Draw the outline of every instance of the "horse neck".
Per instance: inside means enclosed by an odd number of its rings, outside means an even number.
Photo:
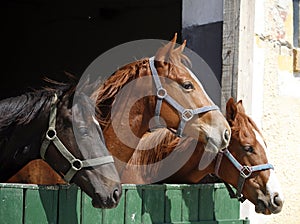
[[[148,99],[142,98],[144,97],[135,99],[142,94],[143,88],[139,88],[141,80],[136,76],[150,76],[151,74],[146,74],[145,71],[149,72],[149,69],[144,71],[138,69],[140,61],[128,66],[128,71],[125,71],[126,67],[115,73],[103,86],[99,92],[98,98],[101,102],[97,104],[104,116],[100,120],[108,149],[114,156],[126,163],[130,158],[138,144],[139,141],[149,128],[149,120],[153,117],[155,108],[155,98],[149,94],[143,95]],[[114,95],[105,95],[107,92],[112,93],[113,91]],[[122,84],[118,83],[120,79],[124,82]],[[138,82],[130,82],[134,80]],[[115,78],[119,76],[121,78]]]
[[[35,159],[40,158],[39,151],[41,143],[42,138],[42,134],[46,132],[46,129],[48,124],[49,110],[50,110],[49,106],[50,104],[46,101],[39,106],[35,105],[41,103],[37,99],[32,106],[36,109],[24,108],[25,112],[21,111],[19,112],[24,114],[21,116],[29,116],[28,113],[35,113],[32,118],[21,123],[21,117],[17,118],[17,115],[15,114],[16,118],[10,125],[9,127],[6,127],[6,132],[4,136],[1,136],[1,143],[0,170],[0,182],[5,181],[14,174],[18,171],[30,161]],[[30,96],[25,104],[30,104]],[[50,101],[52,97],[48,100]]]
[[[198,142],[193,152],[193,153],[185,164],[175,173],[171,176],[169,177],[165,180],[163,180],[163,182],[168,183],[190,183],[194,184],[198,183],[206,176],[214,172],[215,160],[214,160],[205,168],[201,170],[199,170],[199,162],[200,162],[204,152],[204,146],[202,143]],[[193,141],[193,139],[189,138],[179,147],[182,148],[188,148],[190,144],[191,146],[191,141]]]
[[[142,137],[147,131],[149,128],[148,124],[150,120],[151,115],[149,111],[143,101],[138,102],[131,108],[129,118],[128,118],[124,112],[125,108],[119,110],[118,118],[113,118],[111,120],[103,129],[104,136],[107,147],[111,154],[117,158],[117,159],[127,163],[136,149],[139,142]],[[119,173],[123,170],[125,164],[121,164],[116,161],[116,166]],[[117,121],[111,121],[114,119]]]
[[[186,153],[186,160],[181,168],[165,179],[159,181],[165,183],[197,183],[208,174],[214,172],[214,161],[210,164],[205,169],[201,170],[198,169],[200,161],[204,151],[203,144],[197,142],[197,144],[192,144],[193,138],[187,138],[182,141],[179,146],[177,145],[180,139],[178,138],[167,129],[157,129],[156,131],[146,134],[141,140],[135,152],[129,161],[125,170],[121,177],[123,183],[141,184],[148,183],[152,183],[152,180],[148,178],[156,176],[158,172],[162,172],[170,167],[164,167],[164,163],[158,163],[169,156],[175,149],[177,153],[174,158],[180,160]],[[146,164],[157,164],[154,169],[149,170],[141,166],[136,167],[130,165],[144,165]],[[154,143],[160,143],[151,150],[144,150],[147,149],[151,149]],[[188,151],[193,149],[192,155],[188,157]]]

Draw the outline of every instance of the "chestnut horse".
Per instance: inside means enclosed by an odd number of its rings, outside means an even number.
[[[91,98],[80,92],[75,92],[75,86],[71,85],[64,85],[52,82],[53,87],[48,87],[43,89],[25,93],[17,97],[8,98],[0,101],[0,182],[4,182],[18,171],[31,160],[42,158],[68,182],[73,182],[92,198],[92,203],[94,207],[100,208],[110,208],[114,207],[118,204],[121,193],[121,188],[119,176],[115,167],[113,158],[105,146],[103,137],[101,139],[101,127],[94,117],[95,110]]]
[[[142,136],[150,129],[154,129],[162,126],[175,129],[177,136],[190,136],[202,145],[204,145],[207,164],[210,163],[220,150],[226,148],[229,142],[231,131],[228,123],[218,108],[207,95],[198,79],[187,67],[189,60],[183,53],[186,42],[177,47],[175,46],[177,36],[176,34],[172,41],[160,48],[152,58],[146,58],[135,61],[120,68],[104,81],[95,92],[91,98],[96,99],[96,107],[101,111],[97,118],[102,128],[107,147],[114,157],[117,169],[120,174],[133,154]]]
[[[205,168],[200,170],[198,165],[204,151],[203,145],[198,143],[195,148],[192,138],[187,138],[182,141],[167,129],[160,129],[146,135],[139,143],[138,149],[149,149],[148,145],[154,140],[161,144],[150,150],[136,150],[123,173],[121,180],[124,183],[134,183],[138,184],[153,183],[157,181],[165,183],[197,183],[208,174],[215,174],[226,183],[234,186],[237,190],[236,194],[229,188],[232,197],[236,197],[241,201],[245,198],[251,201],[255,206],[256,212],[266,214],[277,213],[281,211],[283,204],[283,197],[277,180],[274,173],[272,165],[268,163],[266,155],[266,145],[259,130],[251,118],[246,115],[241,100],[236,104],[232,98],[227,102],[226,111],[226,116],[232,131],[232,136],[228,149],[221,150],[215,160]],[[170,176],[163,179],[159,176],[170,168],[170,164],[165,160],[169,157],[173,164],[178,163],[182,160],[186,162],[184,165]],[[189,149],[194,152],[191,157],[186,156]]]
[[[180,46],[175,49],[176,38],[176,34],[172,41],[160,48],[152,58],[147,58],[136,61],[126,65],[118,70],[105,81],[101,86],[99,90],[94,92],[97,94],[97,105],[101,112],[101,116],[97,117],[102,126],[104,135],[108,148],[116,160],[117,168],[120,174],[130,159],[143,135],[150,129],[154,129],[162,126],[175,129],[178,136],[189,136],[205,146],[206,151],[212,152],[215,156],[219,150],[226,148],[230,138],[230,128],[225,118],[208,96],[196,76],[188,69],[184,63],[190,60],[183,53],[185,46],[185,42]]]

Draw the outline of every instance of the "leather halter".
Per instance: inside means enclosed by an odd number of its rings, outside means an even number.
[[[201,107],[202,108],[191,109],[187,109],[183,107],[174,99],[169,95],[168,94],[166,89],[162,87],[162,85],[157,71],[154,64],[155,58],[151,57],[149,60],[150,67],[154,81],[156,89],[157,93],[156,91],[157,101],[155,111],[155,121],[156,125],[153,129],[157,128],[162,127],[159,120],[162,103],[163,99],[164,100],[168,103],[175,109],[179,112],[180,116],[180,123],[177,129],[176,135],[182,138],[182,134],[185,126],[188,121],[192,119],[194,115],[199,114],[205,113],[214,110],[219,110],[218,106],[214,105]],[[191,73],[190,69],[188,71]]]
[[[268,163],[266,164],[257,165],[253,166],[244,166],[239,163],[229,151],[227,148],[218,153],[218,155],[215,167],[215,175],[220,178],[219,175],[219,170],[223,156],[224,154],[240,173],[239,180],[238,178],[237,190],[235,194],[229,184],[225,183],[226,188],[229,192],[231,198],[237,198],[239,202],[244,202],[246,199],[242,196],[242,192],[244,184],[247,178],[249,178],[253,172],[261,171],[270,169],[274,169],[273,165]]]
[[[114,162],[113,157],[111,156],[104,156],[92,159],[82,160],[78,159],[71,154],[60,140],[56,134],[55,126],[56,124],[56,117],[57,109],[56,105],[58,100],[56,93],[53,98],[50,111],[49,124],[48,130],[47,130],[45,139],[43,141],[41,146],[40,153],[41,157],[45,160],[45,155],[49,145],[52,141],[58,150],[70,164],[72,166],[71,167],[63,177],[66,182],[70,182],[73,177],[77,172],[83,168],[92,167]]]

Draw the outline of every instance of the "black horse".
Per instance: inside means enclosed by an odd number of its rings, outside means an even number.
[[[121,186],[118,174],[115,168],[113,159],[106,148],[101,128],[94,117],[95,109],[93,104],[90,98],[79,91],[75,91],[77,85],[52,82],[52,87],[48,87],[38,90],[25,93],[17,97],[8,98],[0,101],[0,182],[6,181],[30,161],[41,157],[68,182],[73,182],[78,185],[81,189],[91,197],[93,206],[99,208],[110,208],[114,207],[118,204],[121,193]]]

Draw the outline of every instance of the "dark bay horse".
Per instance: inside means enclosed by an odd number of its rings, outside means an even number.
[[[89,97],[82,93],[75,91],[75,85],[66,85],[52,82],[53,86],[30,92],[25,93],[17,97],[8,98],[0,101],[0,182],[5,182],[25,165],[29,162],[35,159],[42,158],[68,182],[72,182],[76,184],[91,197],[93,206],[99,208],[109,208],[114,207],[118,204],[121,193],[121,187],[118,174],[114,165],[113,159],[106,147],[103,138],[101,138],[102,132],[99,124],[94,117],[95,109]]]
[[[176,34],[172,41],[160,48],[152,58],[145,58],[131,63],[124,66],[119,69],[106,80],[95,93],[97,94],[97,105],[101,112],[101,116],[98,119],[102,127],[105,138],[108,148],[116,160],[117,168],[120,174],[133,154],[141,138],[148,130],[163,126],[175,129],[177,136],[189,136],[204,145],[206,150],[210,152],[215,156],[219,150],[227,147],[230,137],[230,128],[225,118],[208,96],[196,76],[188,69],[186,64],[189,60],[183,53],[185,46],[185,41],[180,47],[175,47],[176,39]]]
[[[215,160],[206,167],[199,168],[199,163],[204,151],[203,145],[198,143],[195,148],[193,143],[193,139],[187,137],[183,141],[167,129],[160,129],[146,135],[140,142],[138,148],[130,160],[120,180],[124,183],[133,183],[138,184],[153,183],[157,181],[165,183],[197,183],[208,174],[215,174],[226,183],[230,184],[236,188],[238,192],[234,196],[241,200],[245,198],[251,201],[255,206],[256,212],[266,214],[277,213],[281,211],[283,204],[283,197],[277,180],[274,173],[272,165],[268,163],[266,152],[266,145],[259,130],[251,118],[246,115],[241,101],[235,104],[232,98],[227,103],[227,111],[226,116],[232,131],[232,136],[228,149],[221,150]],[[172,175],[163,179],[159,176],[176,163],[181,163],[181,159],[186,163]],[[161,142],[156,148],[149,149],[148,145],[153,141]],[[190,155],[189,150],[193,151],[192,157],[186,157]],[[166,157],[169,157],[170,162],[166,162]],[[234,194],[232,190],[231,194]]]

